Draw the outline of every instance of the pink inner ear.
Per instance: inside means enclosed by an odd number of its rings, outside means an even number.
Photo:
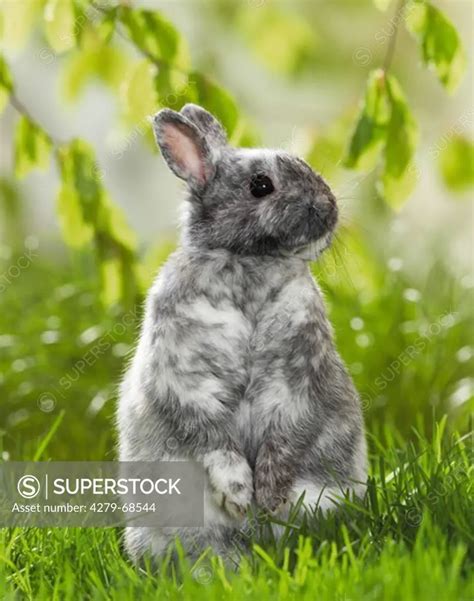
[[[170,154],[182,173],[182,175],[186,180],[191,176],[201,183],[205,183],[206,173],[204,159],[200,150],[196,142],[185,132],[174,125],[168,125],[164,127],[164,142]]]

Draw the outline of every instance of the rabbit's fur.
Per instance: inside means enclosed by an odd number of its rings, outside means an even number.
[[[366,448],[360,402],[350,378],[334,345],[321,294],[309,271],[308,260],[316,258],[330,243],[337,220],[337,206],[328,185],[303,161],[281,151],[230,148],[223,128],[211,114],[196,105],[186,105],[180,113],[165,108],[154,117],[154,130],[162,154],[172,171],[188,183],[181,247],[169,258],[149,292],[141,335],[135,355],[122,384],[118,416],[121,460],[127,461],[192,458],[206,467],[205,528],[126,528],[126,547],[134,559],[148,551],[159,557],[176,535],[190,554],[197,554],[209,545],[222,555],[228,552],[232,533],[242,526],[244,512],[250,505],[280,514],[305,491],[304,503],[327,508],[334,506],[334,498],[349,490],[362,494],[366,477]],[[274,191],[256,198],[250,189],[258,173],[269,178]]]

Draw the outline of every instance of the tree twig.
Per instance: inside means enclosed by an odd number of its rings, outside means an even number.
[[[383,69],[386,74],[389,70],[393,60],[396,44],[399,27],[400,22],[403,16],[406,0],[399,0],[394,14],[395,23],[394,24],[394,30],[390,38],[389,42],[383,63]]]
[[[54,146],[60,146],[63,142],[56,138],[45,129],[31,114],[24,104],[19,98],[16,93],[12,90],[9,95],[9,101],[11,105],[19,114],[23,116],[40,129],[44,133]]]
[[[114,28],[114,33],[130,45],[143,56],[159,68],[168,69],[187,76],[191,75],[192,71],[184,69],[160,57],[154,55],[144,48],[138,45],[130,36],[125,33],[123,23],[117,23]],[[90,5],[98,12],[104,15],[107,15],[109,11],[96,3],[94,0],[90,0]],[[200,71],[200,75],[204,81],[211,81],[211,78]],[[131,8],[126,0],[123,0],[122,6],[126,8]]]
[[[114,26],[114,31],[118,36],[131,45],[147,59],[158,67],[164,67],[189,76],[189,71],[180,68],[161,58],[155,56],[144,48],[139,46],[123,31],[121,22]],[[90,5],[97,11],[102,14],[106,15],[108,14],[108,10],[100,6],[91,0]],[[130,9],[128,3],[123,2],[122,6]]]

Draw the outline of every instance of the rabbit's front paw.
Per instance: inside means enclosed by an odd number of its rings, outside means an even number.
[[[266,453],[260,453],[255,468],[255,491],[256,501],[259,507],[271,513],[277,512],[287,501],[291,486],[291,479],[286,469]]]
[[[250,505],[253,495],[253,480],[252,471],[248,463],[245,458],[232,451],[215,451],[207,454],[204,460],[204,464],[207,470],[214,497],[218,505],[233,517],[238,518],[242,518]]]

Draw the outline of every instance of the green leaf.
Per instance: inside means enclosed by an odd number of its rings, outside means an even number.
[[[387,126],[384,157],[385,157],[385,172],[395,178],[399,177],[404,173],[413,157],[417,142],[418,134],[418,129],[399,84],[393,76],[389,76],[386,83],[387,93],[390,106],[390,118]]]
[[[58,154],[60,162],[61,174],[63,183],[74,190],[78,197],[80,204],[84,222],[92,224],[96,224],[103,193],[102,185],[100,180],[101,176],[101,172],[96,163],[92,148],[83,140],[77,139],[60,149]]]
[[[120,301],[127,305],[131,305],[135,300],[140,286],[139,281],[139,270],[135,262],[134,255],[107,232],[103,232],[96,235],[96,245],[100,264],[101,286],[102,284],[101,298],[102,302],[107,305],[112,305]]]
[[[120,242],[124,249],[134,253],[136,247],[136,237],[134,233],[127,224],[125,216],[123,212],[120,208],[113,204],[106,191],[103,192],[102,199],[100,222],[100,229],[107,232],[113,239]]]
[[[58,153],[61,175],[61,187],[58,198],[58,206],[63,234],[67,242],[73,246],[80,247],[93,240],[100,266],[102,287],[101,298],[108,305],[122,300],[126,305],[133,303],[139,289],[138,274],[135,255],[135,237],[127,225],[122,211],[112,203],[102,184],[102,173],[97,165],[92,148],[84,140],[77,139],[59,149]]]
[[[466,67],[466,55],[459,36],[454,26],[439,10],[429,3],[415,3],[407,13],[407,27],[417,39],[420,45],[424,63],[435,71],[439,80],[449,92],[453,92],[458,86],[464,74]]]
[[[409,166],[403,173],[396,177],[392,174],[384,170],[381,177],[377,183],[377,189],[381,196],[393,209],[398,210],[404,203],[413,191],[417,183],[418,177],[416,169]]]
[[[96,27],[97,32],[101,41],[104,43],[108,43],[111,39],[114,33],[118,15],[118,7],[114,7],[108,11],[100,22]]]
[[[188,74],[167,65],[160,65],[155,77],[155,88],[158,100],[160,106],[170,108],[179,111],[184,105],[187,102],[196,100],[194,91]]]
[[[418,137],[418,129],[399,84],[393,76],[389,76],[386,81],[387,95],[390,107],[390,118],[387,126],[384,150],[384,167],[381,185],[381,192],[386,201],[394,208],[398,208],[413,190],[417,179],[415,170],[410,168],[413,159]]]
[[[58,157],[61,175],[61,185],[58,196],[57,203],[60,223],[63,235],[67,243],[74,247],[80,247],[89,242],[93,235],[94,231],[93,225],[101,192],[100,187],[95,180],[96,169],[94,164],[91,160],[91,152],[81,140],[74,140],[69,144],[62,147],[58,150]]]
[[[443,180],[447,187],[456,192],[463,192],[474,186],[474,142],[464,136],[459,134],[452,137],[452,139],[448,142],[439,155],[439,163]]]
[[[164,107],[168,107],[178,111],[188,102],[193,102],[199,104],[216,116],[223,125],[232,143],[238,145],[253,146],[257,141],[254,131],[240,116],[238,107],[236,102],[230,93],[204,74],[194,71],[187,74],[165,66],[160,66],[155,77],[155,86],[158,96],[159,104]]]
[[[49,167],[51,150],[52,146],[51,141],[46,133],[34,123],[24,116],[21,116],[16,125],[14,147],[15,175],[19,178],[26,176],[32,169],[37,168],[45,169]]]
[[[165,61],[169,64],[181,69],[187,68],[189,64],[189,57],[185,42],[173,25],[159,13],[155,11],[133,9],[126,6],[121,6],[119,14],[120,20],[125,26],[129,35],[136,46],[149,56],[149,58],[158,62]]]
[[[283,10],[274,6],[262,6],[257,9],[249,5],[240,11],[239,18],[240,25],[247,38],[249,43],[265,65],[274,71],[285,74],[296,74],[310,66],[316,54],[318,38],[314,28],[306,19],[292,11]]]
[[[66,182],[62,182],[57,199],[57,211],[62,234],[65,241],[71,246],[77,248],[83,247],[91,241],[94,232],[93,227],[85,222],[83,215],[80,198],[75,188]]]
[[[374,4],[380,11],[385,12],[389,7],[392,2],[392,0],[373,0]]]
[[[2,47],[9,50],[16,50],[22,47],[26,43],[34,28],[38,16],[42,10],[43,0],[2,0],[1,5],[2,29]]]
[[[125,75],[128,71],[130,67],[130,57],[116,46],[104,44],[98,46],[95,52],[95,72],[100,81],[109,86],[114,92],[119,93]]]
[[[112,88],[114,92],[119,93],[124,80],[127,76],[131,64],[130,57],[116,46],[104,42],[97,31],[88,26],[81,29],[82,35],[81,48],[69,56],[64,66],[62,86],[66,99],[70,101],[76,101],[87,85],[96,78]]]
[[[76,40],[75,29],[75,12],[73,0],[48,0],[44,9],[44,18],[45,24],[44,28],[46,39],[53,50],[58,54],[69,50],[75,47]]]
[[[155,86],[155,80],[157,69],[147,58],[134,65],[123,82],[121,89],[121,100],[124,115],[127,121],[132,124],[143,122],[146,117],[153,114],[156,110],[158,102]]]
[[[367,168],[372,165],[374,157],[376,157],[384,141],[390,110],[385,81],[385,76],[382,70],[377,69],[369,74],[365,96],[362,102],[359,114],[344,160],[344,166],[351,168]]]
[[[123,281],[122,276],[122,266],[120,260],[116,258],[112,258],[101,261],[100,270],[102,284],[101,297],[101,301],[106,305],[110,306],[120,301],[122,294]]]
[[[82,50],[71,55],[65,64],[62,75],[62,85],[64,96],[67,101],[73,101],[77,100],[84,88],[96,69],[96,54],[91,51]]]
[[[10,94],[13,88],[13,84],[12,79],[9,68],[6,62],[0,53],[0,114],[2,113],[9,100]]]
[[[383,71],[377,70],[369,75],[366,93],[344,163],[348,168],[366,168],[368,164],[372,164],[382,150],[383,166],[378,188],[384,199],[394,208],[398,208],[411,192],[418,179],[412,163],[418,135],[416,122],[412,116],[400,86],[393,76],[386,77]]]

